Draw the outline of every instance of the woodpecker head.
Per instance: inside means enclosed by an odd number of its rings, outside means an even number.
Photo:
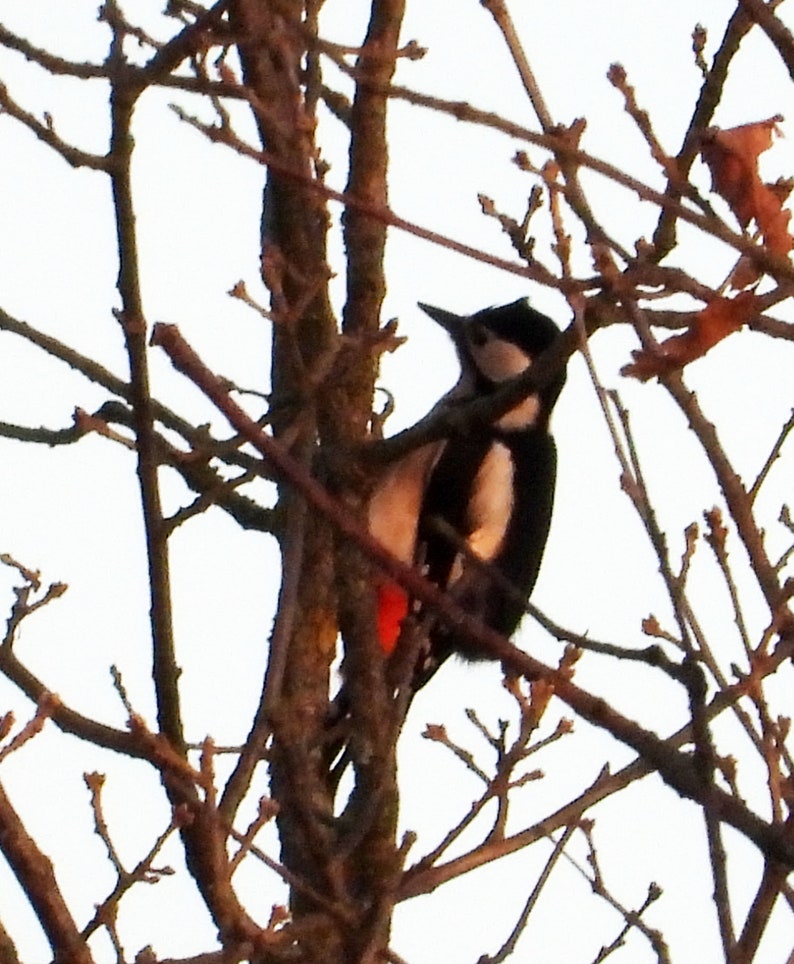
[[[470,316],[459,316],[439,308],[420,303],[420,308],[448,332],[454,343],[461,366],[461,378],[453,392],[457,398],[471,398],[491,393],[502,383],[522,373],[550,346],[560,331],[551,319],[530,307],[525,298],[503,306],[486,308]],[[565,368],[536,395],[531,395],[499,420],[497,426],[506,431],[519,431],[537,427],[544,428],[565,381]]]

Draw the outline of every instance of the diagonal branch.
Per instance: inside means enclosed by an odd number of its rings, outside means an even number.
[[[106,66],[101,65],[73,62],[57,56],[42,48],[36,46],[24,38],[14,33],[4,25],[0,23],[0,46],[16,51],[24,56],[26,60],[37,64],[53,74],[86,79],[105,78],[107,74]]]
[[[283,480],[297,487],[312,507],[321,513],[390,577],[469,639],[491,658],[499,660],[513,671],[531,680],[544,679],[553,684],[555,694],[586,720],[632,748],[658,771],[663,780],[681,796],[694,800],[754,842],[765,855],[794,868],[794,842],[786,828],[768,823],[749,810],[740,800],[712,785],[705,789],[697,767],[691,757],[678,751],[656,735],[608,706],[604,700],[580,688],[566,675],[521,651],[460,608],[448,595],[424,579],[420,573],[396,559],[362,527],[317,480],[313,478],[270,436],[263,432],[229,396],[223,386],[182,338],[175,326],[159,324],[153,329],[152,342],[166,350],[173,364],[213,401],[240,434],[270,460]]]
[[[775,47],[781,59],[788,69],[790,75],[794,80],[794,36],[786,26],[775,14],[773,8],[777,6],[780,0],[766,3],[761,0],[738,0],[744,11],[764,32]]]
[[[676,374],[664,378],[664,385],[681,410],[706,453],[719,483],[740,537],[750,558],[753,572],[763,593],[773,621],[780,620],[784,633],[794,627],[794,618],[785,607],[787,597],[781,584],[779,576],[767,554],[762,535],[754,519],[752,498],[724,452],[714,425],[705,417],[695,393],[686,388],[680,375]]]
[[[74,369],[91,381],[130,403],[132,399],[131,385],[96,361],[83,355],[64,343],[27,323],[13,317],[0,308],[0,331],[8,331],[23,338]],[[207,460],[216,457],[232,465],[239,466],[247,471],[258,471],[261,467],[260,461],[238,449],[236,445],[230,447],[228,440],[214,440],[204,428],[195,426],[153,398],[151,402],[154,417],[158,422],[181,435],[189,444],[194,451],[206,454]],[[128,411],[116,403],[110,400],[96,413],[99,417],[132,427],[133,423]],[[50,439],[42,435],[37,439],[51,445]],[[10,428],[5,434],[12,436]]]
[[[13,648],[19,626],[29,615],[63,593],[66,587],[62,584],[52,584],[40,599],[30,600],[31,593],[39,589],[38,575],[7,555],[0,555],[0,562],[18,570],[25,580],[25,585],[15,590],[16,598],[7,622],[5,634],[0,644],[0,672],[19,688],[37,706],[47,706],[48,715],[61,730],[94,744],[131,756],[140,757],[145,755],[129,732],[116,729],[84,716],[65,705],[18,659]]]
[[[178,685],[179,671],[176,663],[171,604],[170,577],[168,563],[167,530],[164,524],[160,496],[153,410],[146,353],[146,327],[138,271],[137,241],[131,177],[133,142],[131,132],[132,118],[139,90],[131,89],[120,80],[111,87],[111,181],[118,245],[119,269],[117,286],[123,304],[119,317],[125,339],[130,372],[130,400],[133,409],[138,461],[137,468],[146,539],[151,599],[150,615],[153,653],[153,676],[157,697],[158,719],[162,731],[178,750],[185,752]],[[115,76],[124,76],[123,35],[115,32],[108,61]],[[114,0],[104,7],[108,18],[117,7]]]
[[[684,206],[677,194],[665,193],[656,190],[637,178],[575,146],[569,137],[555,133],[540,134],[491,112],[480,110],[466,103],[447,100],[418,93],[407,88],[391,85],[388,89],[390,96],[450,115],[462,121],[500,131],[509,136],[546,149],[575,165],[587,168],[618,184],[644,200],[656,205],[747,256],[758,266],[781,282],[794,282],[794,267],[787,258],[773,253],[743,234],[738,233],[713,214],[708,216]],[[565,291],[585,290],[603,286],[600,279],[566,281],[554,278],[536,262],[524,265],[484,253],[479,249],[443,236],[399,216],[388,208],[376,209],[361,199],[333,189],[319,181],[305,176],[268,150],[260,150],[247,144],[223,128],[202,123],[177,106],[171,105],[178,116],[212,140],[230,146],[238,153],[262,163],[280,176],[299,182],[310,190],[350,207],[359,208],[397,228],[476,260],[491,264],[501,269]],[[561,184],[558,189],[569,199],[573,194],[569,184]],[[515,160],[522,166],[522,157],[520,153]]]
[[[502,35],[541,125],[544,135],[554,134],[558,143],[558,148],[552,148],[565,181],[565,196],[572,209],[585,228],[589,243],[607,243],[626,263],[632,259],[627,251],[610,239],[595,217],[579,179],[577,158],[568,150],[579,139],[570,136],[555,125],[524,51],[508,9],[505,0],[481,0],[482,6],[490,12]]]
[[[188,25],[178,34],[160,48],[145,65],[137,82],[142,85],[143,78],[147,85],[158,82],[161,78],[170,74],[185,60],[209,45],[212,40],[213,30],[219,28],[231,0],[218,0],[215,4],[199,16],[193,23]]]
[[[25,895],[30,902],[51,947],[55,960],[75,964],[93,964],[93,958],[72,917],[56,881],[51,861],[39,848],[28,832],[0,784],[0,849],[15,875]]]
[[[109,158],[80,150],[62,139],[51,124],[44,123],[23,108],[13,100],[4,84],[0,81],[0,113],[6,113],[27,128],[41,141],[53,149],[74,168],[86,167],[94,170],[107,171]]]
[[[752,22],[740,5],[734,12],[727,26],[721,45],[705,78],[676,162],[676,181],[686,181],[698,152],[697,135],[704,128],[708,126],[720,101],[730,66],[744,37],[752,27]],[[653,238],[653,243],[656,249],[655,260],[661,260],[674,248],[676,241],[676,221],[680,213],[673,206],[663,208]],[[679,195],[677,184],[670,180],[665,193],[670,199],[677,199]]]
[[[272,731],[272,716],[280,701],[288,653],[289,642],[293,635],[299,595],[299,582],[303,559],[306,524],[306,504],[297,492],[289,493],[282,543],[282,577],[274,625],[270,640],[268,664],[257,709],[251,729],[237,763],[228,780],[219,804],[219,814],[230,825],[250,785],[254,772],[264,753],[267,741]]]
[[[478,964],[502,964],[515,950],[519,939],[526,927],[530,914],[540,898],[543,889],[550,877],[553,870],[576,828],[576,822],[571,822],[558,840],[554,842],[554,847],[530,894],[527,899],[516,923],[509,936],[495,955],[484,955],[478,959]]]

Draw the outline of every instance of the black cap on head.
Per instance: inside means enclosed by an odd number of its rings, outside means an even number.
[[[486,308],[468,316],[457,315],[444,309],[422,303],[418,305],[426,314],[439,324],[457,341],[461,334],[461,326],[468,321],[476,322],[486,327],[499,338],[513,343],[532,357],[536,357],[551,345],[559,333],[557,325],[547,316],[532,308],[525,298],[506,305]]]
[[[549,317],[532,308],[526,299],[520,299],[507,305],[483,309],[472,316],[472,320],[484,325],[498,337],[511,342],[525,351],[532,357],[536,357],[548,348],[559,334],[559,328]]]

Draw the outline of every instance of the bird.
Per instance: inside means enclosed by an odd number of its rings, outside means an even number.
[[[557,450],[549,428],[550,416],[566,380],[564,366],[542,387],[490,421],[462,419],[460,427],[445,438],[422,445],[386,467],[374,485],[368,504],[369,533],[402,562],[419,568],[428,580],[451,594],[465,611],[508,639],[516,631],[538,576],[551,522],[556,479]],[[506,382],[526,371],[560,334],[556,323],[523,299],[463,316],[421,302],[418,307],[449,334],[460,365],[460,376],[454,387],[438,401],[431,413],[492,395]],[[468,639],[428,613],[427,630],[408,679],[412,694],[424,686],[453,653],[471,662],[488,657]],[[398,584],[382,576],[377,581],[377,634],[384,656],[396,662],[406,615],[421,615],[421,609]]]

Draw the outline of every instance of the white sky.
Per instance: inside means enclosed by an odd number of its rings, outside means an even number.
[[[148,668],[146,583],[132,456],[102,439],[52,451],[0,440],[0,549],[70,587],[68,594],[25,624],[18,652],[70,705],[122,727],[125,713],[111,687],[108,665],[118,663],[136,709],[153,718]],[[137,110],[135,173],[144,296],[149,320],[175,322],[214,368],[246,386],[266,389],[268,330],[262,319],[224,293],[241,277],[261,301],[257,241],[262,171],[222,147],[207,145],[165,108],[171,100],[206,111],[190,97],[152,91]],[[555,120],[588,119],[583,147],[657,186],[663,183],[606,75],[610,62],[621,61],[665,148],[676,153],[700,85],[689,38],[696,21],[709,29],[708,56],[713,55],[734,5],[726,0],[558,0],[554,3],[509,3],[531,62]],[[125,374],[121,335],[112,316],[116,264],[108,187],[99,173],[72,170],[8,118],[0,116],[0,306]],[[575,358],[554,421],[561,466],[555,520],[534,602],[567,627],[626,644],[645,645],[639,621],[650,612],[670,617],[656,562],[618,482],[618,468],[581,360]],[[277,576],[277,555],[266,536],[241,532],[216,510],[183,527],[172,540],[176,625],[189,737],[239,743],[255,703]],[[114,882],[91,824],[82,770],[107,771],[106,815],[128,865],[134,865],[168,817],[146,769],[48,732],[3,765],[0,776],[45,851],[68,855],[58,875],[81,922]],[[652,880],[666,890],[646,919],[664,932],[675,964],[698,964],[720,957],[701,817],[653,777],[594,811],[604,873],[618,900],[637,908]],[[391,110],[392,207],[409,220],[511,259],[508,244],[476,204],[479,191],[519,218],[533,181],[510,164],[517,142],[396,102]],[[398,397],[392,431],[415,420],[455,380],[449,345],[414,305],[419,300],[464,312],[529,294],[536,306],[567,325],[570,311],[558,295],[395,231],[388,252],[389,292],[383,318],[398,316],[409,343],[384,361],[382,380]],[[439,747],[416,739],[426,721],[445,722],[458,739],[479,748],[462,708],[473,705],[489,724],[509,711],[494,667],[447,667],[415,702],[402,752],[403,823],[421,833],[415,859],[463,813],[480,788]],[[429,48],[424,61],[400,63],[398,83],[503,114],[533,129],[537,125],[491,18],[475,0],[410,2],[403,36]],[[398,909],[392,946],[411,964],[466,963],[498,948],[551,848],[543,844]],[[743,331],[691,367],[688,377],[745,479],[753,479],[791,408],[789,347]],[[712,473],[658,386],[628,383],[616,374],[636,341],[628,332],[596,335],[592,347],[603,379],[630,405],[648,481],[675,560],[683,549],[683,528],[720,499]],[[570,867],[560,866],[515,958],[558,964],[591,960],[622,923]],[[0,420],[53,427],[68,425],[75,405],[92,411],[105,399],[95,388],[11,335],[0,333]],[[103,151],[107,132],[103,85],[50,78],[18,57],[0,50],[0,77],[28,111],[52,113],[58,132],[87,150]],[[213,934],[180,878],[170,878],[128,896],[119,925],[129,957],[150,940],[159,955],[183,955],[210,947]],[[524,788],[513,809],[513,829],[530,824],[591,784],[605,761],[618,768],[633,756],[578,720],[568,746],[537,758],[547,777]],[[0,0],[0,22],[70,58],[102,59],[108,32],[95,21],[96,0]],[[590,655],[582,661],[577,679],[662,735],[685,722],[682,692],[635,668]],[[791,80],[758,30],[744,43],[715,122],[728,126],[788,111]],[[626,247],[653,229],[657,212],[622,190],[585,174],[597,214]],[[740,653],[726,597],[704,545],[693,564],[701,617],[714,645]],[[0,917],[13,929],[25,962],[45,960],[46,947],[5,866],[0,865]],[[153,370],[156,396],[199,422],[212,418],[207,404],[156,355]],[[671,261],[716,284],[732,264],[726,250],[690,237]],[[326,36],[349,45],[361,41],[367,2],[327,0]],[[788,542],[775,521],[791,475],[784,461],[774,471],[758,505],[772,544],[782,553]],[[725,836],[744,862],[730,881],[741,914],[757,883],[760,861],[730,830]],[[322,131],[333,187],[344,187],[343,131],[328,117]],[[758,960],[781,962],[791,950],[791,917],[782,909]],[[262,918],[284,893],[273,876],[245,869]],[[770,180],[794,169],[791,141],[779,141],[762,161]],[[543,659],[555,660],[560,647],[527,622],[520,641]],[[632,934],[619,960],[641,962],[655,959],[646,942]],[[0,679],[0,711],[31,712],[12,686]],[[727,722],[716,729],[724,752],[746,749]],[[0,615],[10,607],[14,575],[0,568]],[[748,588],[751,628],[761,630],[763,612]],[[132,6],[156,26],[161,1]],[[183,487],[168,481],[169,507],[185,503]],[[754,764],[747,763],[745,793],[760,785]],[[543,213],[538,251],[551,264]],[[96,943],[98,962],[114,959],[104,938]],[[697,164],[694,179],[705,191],[709,177]],[[592,270],[580,244],[576,267]],[[554,705],[546,723],[552,730],[562,708]],[[240,130],[250,136],[251,126],[239,111]],[[174,846],[163,861],[179,860]]]

